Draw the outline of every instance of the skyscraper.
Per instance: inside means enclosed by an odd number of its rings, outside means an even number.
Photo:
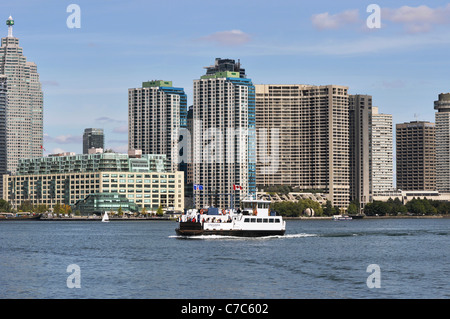
[[[434,102],[434,107],[437,111],[435,115],[436,127],[436,188],[439,192],[450,193],[450,93],[440,93],[437,101]]]
[[[206,67],[207,71],[200,79],[194,80],[193,113],[193,162],[194,171],[193,176],[195,203],[197,207],[202,207],[212,205],[224,208],[232,206],[239,207],[240,200],[256,192],[255,175],[255,94],[251,79],[246,78],[245,71],[236,60],[217,58],[214,66]],[[202,186],[195,188],[195,184]]]
[[[270,185],[289,185],[303,190],[314,189],[327,194],[329,200],[336,206],[346,208],[349,203],[349,103],[348,87],[335,85],[319,86],[291,84],[267,84],[265,85],[255,85],[256,95],[257,168],[256,173],[257,185],[265,186]]]
[[[360,202],[360,208],[363,208],[367,203],[371,201],[371,185],[370,181],[371,165],[371,131],[372,109],[372,96],[368,95],[349,95],[349,136],[350,144],[349,148],[350,152],[350,199]]]
[[[382,114],[378,112],[378,107],[372,107],[371,126],[371,155],[370,159],[371,173],[371,189],[372,196],[379,194],[388,192],[394,190],[393,179],[393,124],[392,115],[388,114]]]
[[[6,119],[7,97],[7,77],[4,75],[0,75],[0,190],[1,194],[3,194],[3,180],[1,177],[3,174],[7,173],[7,150],[6,131],[7,127],[6,126]]]
[[[404,190],[436,190],[436,170],[435,159],[436,155],[435,144],[435,123],[420,121],[414,121],[406,123],[396,124],[396,150],[397,158],[396,162],[397,170],[397,188]]]
[[[8,101],[6,109],[6,118],[7,132],[6,136],[7,170],[14,174],[20,159],[24,158],[41,157],[43,153],[43,95],[36,64],[32,62],[28,62],[23,54],[23,50],[19,45],[19,39],[13,36],[13,29],[14,21],[11,17],[7,20],[8,30],[8,36],[1,39],[0,56],[0,75],[6,75],[7,79],[7,97]]]
[[[162,154],[166,155],[172,171],[178,170],[179,158],[178,144],[180,137],[180,127],[187,127],[187,98],[183,88],[177,88],[172,86],[172,81],[166,81],[158,80],[154,81],[143,82],[142,88],[132,88],[128,90],[129,100],[128,127],[129,149],[141,149],[143,154]]]
[[[83,139],[83,154],[87,154],[89,153],[89,149],[94,148],[99,148],[104,149],[104,133],[103,129],[97,128],[87,128],[84,130]]]

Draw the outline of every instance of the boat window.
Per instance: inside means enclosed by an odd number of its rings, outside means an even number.
[[[257,222],[260,223],[262,222],[262,219],[261,218],[257,218]]]
[[[269,223],[273,223],[274,221],[273,217],[272,219],[271,217],[269,220]]]
[[[251,218],[251,222],[256,222],[256,218]]]
[[[281,221],[278,219],[279,218],[275,219],[275,223],[279,223]]]
[[[263,220],[264,223],[267,223],[268,221],[267,217],[266,219],[265,217]]]
[[[249,218],[245,218],[244,221],[245,222],[249,222]]]

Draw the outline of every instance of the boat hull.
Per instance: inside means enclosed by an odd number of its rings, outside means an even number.
[[[268,231],[258,230],[197,230],[199,231],[191,230],[184,230],[176,229],[177,235],[182,236],[189,236],[212,235],[228,236],[245,237],[254,237],[277,236],[283,236],[286,232],[283,230],[278,231],[272,230]]]
[[[36,215],[34,216],[30,216],[6,217],[0,217],[0,221],[24,221],[39,220],[41,217],[41,215]]]
[[[177,235],[182,236],[189,236],[212,235],[228,236],[245,237],[254,237],[277,236],[282,236],[286,233],[284,229],[280,230],[245,230],[239,229],[223,230],[219,229],[213,230],[207,230],[203,229],[202,224],[198,223],[181,223],[179,228],[175,229]]]

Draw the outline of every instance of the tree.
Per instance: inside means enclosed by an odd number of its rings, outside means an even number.
[[[163,216],[164,213],[161,205],[160,205],[157,210],[156,215],[159,216]]]
[[[0,212],[11,212],[12,207],[10,203],[9,202],[4,200],[5,199],[0,199]]]
[[[57,215],[59,215],[61,212],[61,206],[59,202],[58,202],[54,205],[53,209],[53,213]]]
[[[118,216],[123,216],[123,211],[121,206],[119,206],[118,212]]]
[[[26,200],[28,201],[23,201],[20,205],[19,204],[18,211],[25,212],[32,212],[34,207],[33,206],[30,201]]]
[[[338,207],[333,207],[333,206],[330,200],[327,200],[324,206],[323,210],[323,214],[326,216],[331,216],[339,214],[340,211]]]
[[[358,214],[358,207],[355,203],[351,202],[353,203],[350,203],[347,209],[347,214],[352,215]]]

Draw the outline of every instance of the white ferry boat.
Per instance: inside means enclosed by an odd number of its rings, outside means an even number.
[[[221,211],[213,207],[198,210],[194,209],[189,210],[178,219],[179,225],[176,231],[177,235],[185,236],[206,235],[217,235],[247,237],[257,237],[279,235],[285,235],[286,223],[281,217],[269,212],[270,201],[249,199],[242,201],[243,206],[242,211],[230,209]]]

